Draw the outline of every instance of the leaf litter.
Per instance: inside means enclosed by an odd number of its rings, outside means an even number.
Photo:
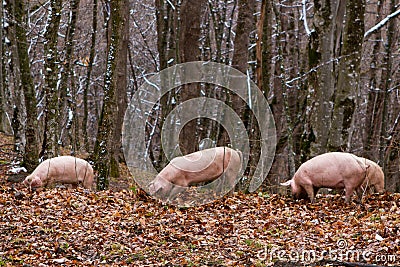
[[[400,194],[385,194],[365,196],[362,204],[345,204],[341,195],[318,196],[315,205],[305,201],[296,201],[281,195],[260,193],[250,194],[236,193],[206,205],[190,208],[179,208],[167,205],[153,199],[140,190],[121,189],[121,180],[117,187],[107,191],[95,192],[80,188],[48,188],[41,191],[32,192],[10,179],[5,166],[11,164],[11,160],[2,160],[0,171],[0,266],[400,266]]]

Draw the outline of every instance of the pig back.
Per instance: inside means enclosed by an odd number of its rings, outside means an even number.
[[[93,170],[89,163],[82,159],[71,156],[61,156],[50,159],[49,168],[49,177],[59,182],[74,183],[83,182],[87,176],[88,177],[93,176]]]
[[[213,164],[218,163],[222,163],[222,159],[230,156],[231,148],[217,147],[216,148],[212,148],[199,151],[183,156],[172,159],[170,163],[172,165],[176,168],[186,172],[190,172],[199,173],[207,169],[211,168]]]
[[[323,188],[321,187],[339,188],[350,187],[355,188],[361,185],[365,177],[365,166],[359,161],[355,155],[349,153],[339,152],[331,152],[329,153],[321,154],[307,161],[301,165],[294,178],[296,183],[301,184],[310,184],[316,187]]]

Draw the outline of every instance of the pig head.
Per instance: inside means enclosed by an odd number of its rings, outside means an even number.
[[[48,159],[39,164],[37,168],[28,176],[27,176],[23,182],[24,185],[35,188],[38,187],[42,187],[58,182],[58,183],[71,184],[75,187],[80,183],[82,183],[84,187],[90,189],[93,183],[94,178],[93,169],[89,163],[82,159],[70,156],[61,156],[49,159]]]
[[[363,193],[372,188],[378,193],[383,193],[384,191],[384,174],[380,166],[376,163],[375,162],[365,158],[359,158],[367,167],[367,169],[366,176],[362,184],[358,189],[357,192],[359,196],[360,198],[362,194]]]
[[[383,173],[379,173],[380,169],[374,162],[368,160],[366,161],[350,153],[338,152],[330,152],[315,157],[307,161],[300,166],[291,180],[280,184],[286,186],[291,186],[292,194],[296,199],[303,198],[308,198],[314,203],[316,192],[321,188],[346,189],[345,199],[346,203],[348,203],[352,195],[361,185],[367,179],[377,185],[380,189],[382,184],[381,182]]]
[[[154,196],[157,196],[163,199],[170,199],[186,189],[186,187],[200,183],[213,181],[224,174],[225,184],[230,187],[234,187],[237,177],[241,169],[242,159],[242,155],[240,151],[237,151],[227,147],[216,147],[214,148],[198,151],[188,155],[174,158],[156,177],[149,185],[149,193]]]

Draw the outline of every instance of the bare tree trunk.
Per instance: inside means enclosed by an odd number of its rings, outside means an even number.
[[[4,2],[0,3],[0,55],[1,59],[0,64],[0,132],[6,132],[5,121],[6,109],[4,93],[5,75],[5,68],[3,67],[4,63],[5,54],[2,52],[4,51],[3,44],[3,30],[4,26],[3,23],[4,17],[3,6]]]
[[[238,16],[236,29],[236,33],[234,41],[234,48],[232,62],[232,67],[233,67],[245,74],[247,74],[248,69],[249,65],[248,63],[249,59],[250,33],[255,28],[253,15],[255,10],[255,0],[239,0],[238,5]],[[237,95],[230,94],[230,98],[232,103],[232,107],[245,124],[246,125],[248,124],[248,120],[249,112],[247,107],[244,101]]]
[[[378,71],[379,67],[377,63],[381,46],[381,42],[379,40],[382,38],[380,30],[374,34],[376,40],[373,45],[372,52],[372,57],[370,67],[368,90],[367,106],[366,115],[366,121],[364,129],[364,157],[374,160],[378,160],[377,156],[378,152],[380,131],[380,111],[382,100],[383,94],[378,88]],[[383,9],[382,6],[383,4],[381,0],[377,4],[377,14],[375,24],[377,24],[381,19]]]
[[[72,150],[74,154],[79,144],[79,137],[76,132],[78,128],[77,127],[76,101],[77,97],[73,74],[74,72],[72,62],[73,57],[74,59],[74,40],[75,32],[78,16],[79,6],[80,0],[70,0],[70,13],[69,22],[67,27],[67,31],[65,47],[65,60],[61,71],[60,86],[59,88],[60,94],[58,105],[57,118],[59,127],[58,130],[58,135],[57,139],[62,142],[63,138],[63,127],[66,128]],[[66,103],[69,109],[65,112]]]
[[[164,1],[162,0],[155,0],[156,13],[157,31],[157,45],[159,56],[159,69],[162,70],[166,68],[168,64],[168,55],[167,57],[168,49],[168,31],[169,33],[168,24],[168,13],[167,8]]]
[[[106,2],[107,8],[110,12],[110,17],[107,18],[108,24],[107,28],[109,41],[108,43],[107,62],[105,77],[104,95],[103,104],[100,117],[98,124],[98,132],[93,156],[95,163],[95,168],[98,172],[97,187],[98,190],[104,190],[108,188],[109,183],[111,156],[112,158],[115,143],[113,139],[116,126],[114,111],[117,109],[117,99],[116,94],[118,91],[118,59],[120,58],[123,41],[123,30],[125,27],[124,23],[126,23],[124,16],[124,12],[126,0],[114,0]]]
[[[393,56],[392,57],[395,32],[396,23],[393,20],[389,22],[385,47],[383,62],[383,68],[381,84],[380,86],[383,90],[383,96],[382,111],[381,128],[380,130],[381,134],[379,142],[379,160],[380,164],[384,171],[386,171],[388,163],[388,150],[390,141],[389,130],[389,118],[388,114],[390,99],[390,89],[392,84],[392,80]],[[396,8],[395,0],[390,0],[390,9],[393,13]],[[393,184],[392,183],[391,179],[385,179],[385,188]]]
[[[58,33],[61,17],[62,0],[50,0],[50,8],[48,16],[48,26],[45,35],[44,56],[45,65],[44,63],[45,81],[45,125],[43,142],[40,154],[44,159],[58,156],[59,152],[58,133],[58,114],[59,116],[58,107],[59,90],[58,81],[58,72],[59,74],[57,43],[58,45]]]
[[[361,55],[364,29],[365,0],[354,0],[352,1],[347,1],[346,12],[346,18],[342,50],[342,57],[339,64],[337,88],[335,94],[334,106],[328,143],[328,150],[333,151],[348,151],[349,134],[356,103],[355,100],[360,77],[360,66],[362,54]]]
[[[253,0],[238,0],[238,16],[236,29],[236,33],[234,41],[234,48],[232,62],[232,66],[245,74],[248,74],[249,63],[250,53],[249,55],[250,37],[250,32],[255,29],[254,19],[253,15],[255,10],[255,6],[256,2]],[[259,129],[255,121],[252,120],[250,116],[250,110],[242,99],[237,95],[228,92],[228,96],[230,99],[232,108],[247,127],[251,127],[254,131],[249,131],[251,143],[250,159],[249,166],[256,166],[259,159],[260,146],[259,137]],[[251,179],[246,180],[241,182],[238,186],[238,190],[247,191]],[[227,132],[224,132],[223,136],[223,140],[228,140]],[[254,169],[250,169],[250,175],[253,174]],[[249,125],[250,123],[254,123],[254,125]]]
[[[24,125],[23,123],[26,119],[24,112],[25,108],[24,101],[20,98],[23,93],[23,89],[21,83],[21,74],[19,56],[17,33],[17,24],[15,16],[16,12],[16,5],[15,1],[9,1],[5,6],[5,15],[9,15],[3,18],[7,20],[8,25],[5,29],[6,37],[9,41],[7,47],[7,52],[2,60],[5,62],[9,62],[9,64],[4,64],[3,67],[8,67],[4,71],[5,75],[9,74],[4,80],[4,89],[8,88],[10,93],[9,95],[12,108],[10,109],[11,125],[11,129],[13,133],[14,143],[14,150],[22,156],[25,152],[25,146],[26,142]],[[19,20],[23,20],[22,16]]]
[[[317,69],[311,73],[308,81],[309,93],[309,100],[308,107],[311,111],[310,118],[311,119],[308,139],[314,139],[315,141],[310,143],[310,151],[312,155],[320,154],[326,152],[329,134],[329,130],[331,126],[331,114],[333,106],[333,100],[335,84],[335,70],[334,66],[335,50],[335,46],[340,35],[340,23],[334,24],[342,20],[341,7],[343,0],[326,1],[328,0],[319,1],[314,0],[314,12],[313,31],[310,36],[308,52],[309,62],[309,68]]]
[[[203,10],[204,10],[206,2],[205,0],[200,0],[196,1],[183,1],[180,12],[181,17],[179,43],[179,54],[181,63],[196,61],[200,59],[201,53],[199,48],[201,33],[201,29],[200,24]],[[187,123],[183,128],[181,132],[180,147],[183,154],[188,154],[198,150],[198,145],[196,141],[197,123],[195,119]],[[199,96],[199,85],[197,84],[184,85],[180,97],[180,101],[183,102],[192,98]]]
[[[273,51],[272,38],[272,32],[273,30],[272,25],[273,17],[272,0],[262,0],[261,8],[261,12],[260,19],[258,25],[258,37],[259,37],[257,45],[257,84],[259,89],[263,91],[265,97],[268,98],[271,89],[272,69],[271,70],[272,62]]]
[[[176,64],[178,60],[176,53],[176,34],[176,25],[175,21],[178,20],[177,15],[178,11],[176,9],[178,8],[175,1],[171,2],[175,5],[172,7],[167,1],[161,0],[155,0],[157,29],[157,47],[159,55],[159,70],[163,70],[172,64]],[[157,125],[153,125],[153,127],[158,127],[161,131],[165,119],[172,109],[173,107],[171,101],[174,96],[174,92],[170,91],[160,99],[161,114],[156,114],[161,117]],[[167,163],[167,159],[162,147],[161,144],[157,144],[160,152],[157,159],[155,159],[157,167],[163,168]],[[151,152],[154,150],[151,147]],[[154,138],[153,136],[148,138]],[[159,142],[162,140],[156,140]]]
[[[26,13],[24,4],[24,0],[14,0],[15,7],[14,12],[14,16],[16,23],[16,36],[18,40],[17,45],[19,64],[21,79],[21,85],[23,89],[23,96],[25,104],[26,118],[25,134],[26,142],[23,157],[23,164],[28,171],[32,171],[37,165],[38,161],[38,149],[37,132],[38,126],[37,119],[36,100],[33,79],[31,73],[28,51],[28,44],[26,34],[26,25],[24,17]]]
[[[117,61],[116,72],[115,76],[116,82],[116,99],[117,109],[114,113],[114,120],[115,126],[113,130],[112,147],[112,154],[110,164],[110,177],[119,177],[119,162],[123,159],[122,146],[122,129],[123,121],[128,102],[127,97],[127,68],[129,33],[129,4],[130,0],[124,0],[124,7],[121,11],[122,20],[121,31],[121,38],[118,50],[119,50]]]
[[[89,114],[88,105],[88,93],[90,86],[91,82],[91,78],[96,50],[95,51],[96,45],[97,26],[98,8],[98,0],[93,0],[92,21],[91,45],[90,47],[88,67],[86,80],[84,89],[83,94],[83,104],[84,108],[83,112],[82,127],[83,138],[84,146],[87,153],[90,149],[89,144],[87,128],[88,124],[88,112]]]

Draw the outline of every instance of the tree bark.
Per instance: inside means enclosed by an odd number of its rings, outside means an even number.
[[[178,11],[175,9],[179,8],[174,0],[172,3],[174,4],[173,8],[167,1],[161,0],[155,0],[157,31],[157,47],[159,55],[159,71],[163,70],[169,66],[178,63],[178,57],[176,53],[176,44],[178,39],[176,35],[176,24]],[[161,130],[164,124],[165,119],[173,108],[171,101],[174,97],[175,93],[171,91],[160,98],[161,114],[156,114],[161,117],[157,125],[153,125],[153,127],[157,127]],[[153,159],[156,163],[156,168],[163,168],[168,163],[162,147],[160,144],[161,140],[154,140],[154,143],[157,143],[160,152],[157,159]],[[153,153],[153,147],[149,150]],[[152,135],[148,138],[154,138]]]
[[[258,37],[259,37],[257,45],[257,84],[260,90],[262,90],[265,97],[268,98],[271,89],[272,69],[271,70],[272,62],[273,51],[272,36],[272,25],[273,17],[272,0],[262,0],[261,9],[260,19],[258,25]]]
[[[308,53],[309,69],[315,68],[315,71],[311,73],[308,82],[309,99],[308,108],[311,112],[308,117],[310,118],[310,126],[307,139],[316,141],[309,143],[311,148],[304,148],[304,150],[310,150],[311,156],[323,153],[327,151],[329,132],[331,125],[331,114],[333,106],[335,83],[335,75],[334,60],[338,47],[335,47],[340,37],[341,30],[340,30],[342,18],[341,9],[342,0],[338,0],[330,1],[326,0],[320,1],[314,0],[314,12],[313,31],[309,38]]]
[[[11,129],[13,133],[14,149],[17,152],[22,156],[25,152],[25,147],[26,141],[25,134],[25,130],[23,122],[26,120],[26,116],[24,112],[25,108],[25,104],[21,96],[23,93],[23,88],[21,82],[21,75],[18,46],[19,40],[17,36],[17,22],[15,16],[17,11],[15,10],[17,3],[14,1],[9,1],[5,6],[5,15],[9,15],[3,18],[7,20],[8,26],[4,29],[6,34],[5,36],[8,40],[8,45],[6,46],[7,52],[5,56],[2,60],[9,63],[2,66],[8,68],[3,71],[7,76],[4,80],[4,89],[8,88],[10,99],[10,114],[12,114],[11,119]],[[20,12],[22,17],[24,12]]]
[[[107,60],[105,77],[104,96],[100,118],[98,124],[98,132],[93,156],[95,163],[95,168],[98,172],[97,187],[98,190],[103,190],[108,189],[111,163],[111,160],[116,142],[112,139],[115,137],[116,122],[115,119],[118,102],[116,95],[118,91],[118,78],[119,74],[118,69],[118,60],[121,56],[121,52],[123,43],[123,31],[126,22],[124,16],[124,11],[127,0],[114,0],[106,2],[107,7],[110,11],[110,17],[107,18],[108,24],[107,28],[109,40],[108,45]]]
[[[5,81],[5,71],[4,73],[5,68],[3,67],[4,63],[5,54],[2,52],[4,51],[3,44],[3,20],[2,22],[4,16],[3,9],[3,1],[0,5],[0,18],[1,16],[0,23],[0,55],[1,59],[0,64],[0,132],[5,132],[6,130],[5,123],[4,125],[5,119],[6,111],[5,104],[4,91],[5,85],[4,87]]]
[[[26,34],[26,29],[27,29],[24,17],[26,13],[24,4],[24,0],[15,0],[14,3],[15,4],[14,15],[16,22],[16,36],[18,40],[17,45],[21,81],[21,85],[23,89],[23,96],[25,104],[26,118],[25,134],[26,142],[23,157],[23,166],[25,166],[28,172],[33,170],[38,164],[38,150],[37,131],[38,127],[37,118],[36,101],[34,85],[32,77],[28,52],[28,44]]]
[[[380,116],[382,112],[380,111],[382,100],[383,94],[380,89],[379,91],[378,84],[379,79],[378,74],[378,70],[381,68],[378,66],[381,43],[379,40],[382,38],[381,32],[379,31],[374,34],[376,36],[376,40],[373,45],[372,52],[372,57],[369,70],[368,94],[367,103],[366,117],[366,121],[363,134],[364,136],[363,145],[364,143],[364,157],[368,158],[372,160],[378,160],[377,154],[379,149],[380,123]],[[376,25],[381,19],[383,9],[382,6],[383,4],[380,0],[377,4],[377,13],[375,23]]]
[[[253,15],[255,10],[255,0],[239,0],[238,5],[238,16],[236,29],[236,33],[234,41],[234,49],[232,61],[232,66],[246,75],[248,70],[249,65],[248,63],[250,55],[249,54],[250,38],[249,33],[255,28]],[[237,95],[230,92],[229,91],[232,107],[236,114],[241,118],[246,126],[249,122],[249,112],[248,108],[243,100]]]
[[[383,90],[382,116],[380,128],[379,151],[379,159],[380,165],[387,174],[386,170],[387,168],[390,153],[388,153],[389,149],[390,139],[394,136],[389,136],[389,118],[388,113],[390,101],[390,90],[392,83],[391,74],[392,76],[393,62],[393,46],[394,42],[396,25],[392,19],[389,23],[387,34],[384,54],[383,61],[383,68],[381,84],[380,86]],[[390,0],[390,8],[391,12],[394,12],[396,8],[395,0]],[[392,183],[391,179],[385,179],[385,188],[393,184]]]
[[[65,126],[73,153],[78,149],[79,143],[79,133],[77,125],[77,113],[76,111],[77,107],[76,98],[77,100],[75,81],[73,75],[74,71],[73,69],[72,60],[74,57],[75,50],[74,41],[75,31],[78,18],[80,0],[70,0],[70,13],[69,22],[67,28],[66,40],[64,49],[65,53],[65,57],[61,72],[59,95],[57,114],[58,126],[59,124],[57,139],[61,141],[63,140],[63,128]],[[68,107],[66,112],[64,111],[66,106]]]
[[[98,8],[98,0],[93,0],[92,21],[91,45],[90,47],[89,58],[87,73],[83,95],[83,106],[84,106],[83,110],[82,129],[84,146],[87,153],[90,149],[87,129],[88,123],[88,116],[89,112],[88,107],[88,94],[91,82],[91,79],[94,61],[96,50],[95,51],[96,45],[97,26]]]
[[[48,26],[45,34],[44,57],[45,89],[45,125],[42,149],[40,155],[45,159],[54,157],[59,155],[59,151],[58,134],[59,136],[58,119],[59,112],[58,101],[59,96],[58,75],[59,71],[58,60],[58,51],[57,47],[58,41],[58,34],[61,17],[62,0],[50,0],[50,8],[48,16]]]
[[[178,48],[181,63],[196,61],[200,59],[201,53],[199,48],[201,33],[201,29],[200,24],[202,15],[206,2],[205,0],[200,0],[196,1],[183,1],[180,12],[181,16],[179,43],[179,50]],[[183,154],[188,154],[198,150],[198,145],[196,141],[197,124],[196,120],[192,120],[184,126],[180,134],[180,147]],[[191,84],[183,86],[180,97],[180,101],[181,103],[195,97],[199,96],[199,84]]]
[[[353,115],[356,105],[355,99],[360,77],[360,66],[362,54],[361,55],[364,31],[365,0],[354,0],[352,1],[347,1],[346,12],[346,21],[344,33],[341,59],[339,64],[338,79],[337,87],[335,93],[334,106],[328,143],[328,151],[347,151],[349,147],[349,134],[350,134]]]
[[[234,41],[234,48],[232,62],[232,66],[246,75],[248,72],[249,64],[248,64],[250,56],[249,52],[250,40],[250,32],[255,29],[254,19],[253,15],[255,10],[255,0],[238,0],[238,16],[236,29],[236,33]],[[229,91],[228,92],[232,108],[246,126],[252,129],[248,131],[249,137],[251,141],[250,162],[250,166],[254,166],[258,163],[260,150],[259,133],[258,125],[251,119],[249,107],[245,103],[239,96]],[[250,181],[250,179],[243,181],[238,184],[238,190],[247,191]],[[223,135],[223,140],[228,140],[227,132],[225,131]],[[250,175],[252,175],[252,169]]]
[[[113,130],[112,147],[112,155],[110,165],[111,163],[110,177],[119,177],[119,162],[123,159],[122,146],[122,128],[124,117],[128,102],[127,97],[127,67],[129,35],[129,0],[124,0],[124,7],[121,11],[122,20],[121,31],[121,38],[118,50],[119,50],[117,61],[116,72],[116,99],[117,109],[114,113],[114,120],[115,126]]]

